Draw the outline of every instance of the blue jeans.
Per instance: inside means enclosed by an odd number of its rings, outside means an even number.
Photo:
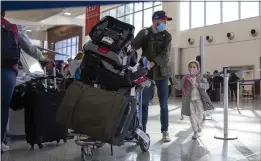
[[[9,69],[1,68],[1,143],[3,140],[6,132],[9,115],[9,108],[12,97],[16,82],[16,77],[17,73],[12,69]]]
[[[155,81],[156,83],[157,90],[159,99],[160,107],[160,114],[161,128],[161,132],[166,131],[168,131],[169,120],[168,107],[168,79],[162,79],[164,80],[159,80]],[[149,101],[150,101],[153,94],[154,89],[153,91],[155,85],[151,85],[149,88],[145,88],[143,91],[142,99],[142,121],[143,129],[146,133],[146,127],[148,119],[148,111]]]

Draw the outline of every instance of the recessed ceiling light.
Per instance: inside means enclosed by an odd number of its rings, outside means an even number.
[[[71,15],[71,13],[67,12],[63,13],[66,15]]]
[[[25,30],[28,32],[32,32],[32,30]]]

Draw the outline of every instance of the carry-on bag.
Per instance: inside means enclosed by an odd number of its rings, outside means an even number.
[[[128,130],[131,121],[134,116],[136,109],[135,102],[134,104],[135,99],[132,100],[131,97],[127,98],[122,94],[118,92],[112,91],[108,91],[88,85],[84,83],[79,81],[75,81],[70,85],[58,110],[57,115],[57,123],[62,125],[66,125],[69,129],[73,129],[79,133],[84,134],[94,139],[105,143],[109,143],[113,145],[117,145],[121,144]]]
[[[98,45],[102,45],[108,47],[109,51],[116,52],[120,50],[125,46],[128,46],[129,42],[134,38],[134,34],[135,28],[134,26],[127,23],[121,21],[113,17],[109,16],[106,16],[100,20],[91,30],[89,34],[90,38],[91,38],[93,43]]]
[[[26,108],[25,109],[25,128],[26,140],[33,148],[34,144],[38,144],[39,148],[43,147],[42,143],[49,142],[57,141],[58,144],[62,138],[65,143],[67,139],[68,129],[64,126],[56,124],[56,113],[59,106],[64,96],[65,91],[58,91],[55,78],[55,68],[53,68],[54,72],[54,76],[52,77],[54,80],[54,88],[48,87],[47,82],[48,77],[40,78],[35,79],[28,82],[27,81],[27,85],[30,90],[27,90],[24,103]],[[46,74],[46,67],[44,67],[45,71]]]

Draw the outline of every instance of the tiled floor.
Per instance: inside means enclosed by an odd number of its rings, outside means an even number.
[[[149,121],[148,126],[148,132],[151,137],[151,146],[149,152],[145,153],[141,152],[140,148],[134,144],[129,143],[121,147],[114,147],[114,156],[110,156],[110,146],[106,145],[99,149],[95,150],[94,154],[93,161],[260,161],[261,153],[260,143],[261,143],[260,100],[256,101],[245,101],[240,103],[243,110],[239,111],[232,109],[235,107],[235,103],[230,103],[229,116],[229,133],[232,137],[237,136],[239,140],[228,141],[218,140],[213,137],[216,136],[222,136],[223,120],[223,111],[222,104],[215,104],[216,108],[214,112],[211,113],[212,120],[207,120],[203,122],[203,130],[200,137],[197,141],[191,140],[192,132],[188,118],[184,116],[184,120],[180,120],[180,100],[170,100],[169,106],[170,124],[169,131],[171,135],[172,142],[163,144],[160,140],[161,139],[159,115],[159,106],[155,105],[150,107]],[[67,144],[61,143],[58,145],[54,144],[45,144],[43,149],[29,150],[30,146],[23,141],[10,143],[12,150],[9,152],[4,154],[2,158],[5,161],[81,161],[81,154],[80,147],[75,144],[73,140],[69,140]]]

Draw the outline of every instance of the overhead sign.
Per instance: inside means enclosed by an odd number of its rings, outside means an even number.
[[[92,27],[100,21],[100,6],[98,5],[94,6],[92,6],[86,7],[86,13],[85,28],[85,35],[86,37],[89,33]]]

